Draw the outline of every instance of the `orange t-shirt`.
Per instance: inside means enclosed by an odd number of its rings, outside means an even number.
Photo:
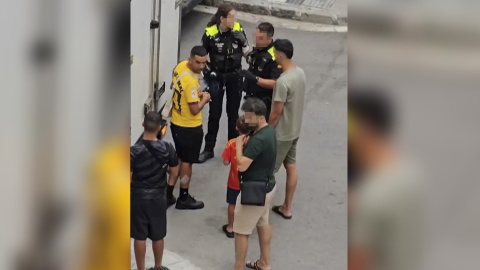
[[[230,170],[229,175],[228,182],[227,184],[228,188],[235,190],[240,190],[240,184],[238,174],[238,169],[236,159],[236,139],[233,139],[228,142],[226,146],[223,154],[222,157],[225,161],[230,162]],[[246,144],[247,142],[248,138],[245,142]]]

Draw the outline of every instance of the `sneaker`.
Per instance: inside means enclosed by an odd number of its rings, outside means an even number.
[[[204,204],[202,201],[198,201],[195,199],[190,195],[188,195],[186,199],[178,199],[176,203],[176,209],[185,210],[195,210],[204,208]]]
[[[209,151],[205,150],[200,154],[199,159],[199,163],[203,163],[209,159],[213,158],[214,156],[214,155],[213,151]]]
[[[176,199],[174,195],[169,195],[165,196],[167,197],[167,209],[171,206],[175,204],[177,200]]]

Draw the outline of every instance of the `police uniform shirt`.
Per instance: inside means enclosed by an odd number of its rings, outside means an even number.
[[[235,22],[234,28],[225,32],[221,32],[220,27],[217,25],[207,27],[202,38],[202,46],[206,49],[210,56],[210,63],[214,71],[230,71],[236,69],[241,68],[241,62],[243,54],[243,47],[249,44],[242,44],[233,37],[233,32],[242,32],[246,38],[246,34],[242,26],[237,22]],[[233,51],[231,56],[236,58],[231,60],[231,62],[227,63],[226,56]],[[222,58],[222,61],[218,60]]]
[[[281,66],[276,63],[275,58],[274,52],[273,41],[272,44],[266,48],[260,48],[254,47],[252,53],[247,57],[247,61],[249,64],[249,70],[255,75],[261,78],[266,79],[270,79],[277,80],[283,72]],[[259,94],[263,94],[271,96],[272,92],[272,89],[264,88],[260,86],[253,82],[249,87],[249,89],[254,95]]]

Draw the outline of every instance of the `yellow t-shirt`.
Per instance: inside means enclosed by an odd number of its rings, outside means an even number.
[[[173,82],[176,82],[180,76],[181,78],[175,86],[173,96],[173,105],[171,122],[177,126],[186,127],[197,127],[202,125],[202,116],[200,111],[196,116],[192,114],[188,104],[200,102],[200,86],[198,80],[199,76],[190,70],[187,65],[187,61],[184,61],[179,63],[175,69],[173,75]],[[181,77],[181,75],[187,72],[194,74]]]

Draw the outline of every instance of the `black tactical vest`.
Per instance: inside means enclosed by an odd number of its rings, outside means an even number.
[[[211,66],[214,71],[225,72],[232,71],[241,68],[241,64],[243,52],[242,51],[242,47],[234,37],[232,32],[239,32],[243,31],[243,30],[239,23],[235,23],[234,28],[230,32],[225,35],[220,34],[217,24],[206,28],[206,35],[209,39],[211,51],[209,51],[210,61]]]

